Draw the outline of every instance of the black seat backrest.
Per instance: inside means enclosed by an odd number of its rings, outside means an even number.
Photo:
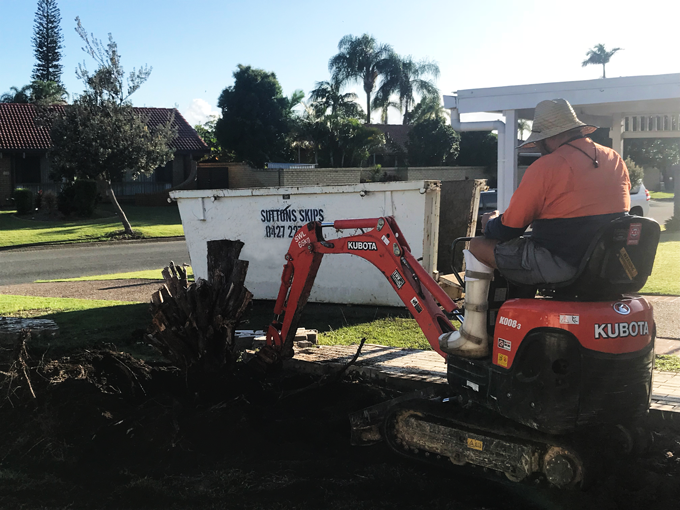
[[[590,245],[575,276],[569,281],[541,286],[540,290],[546,295],[551,295],[558,299],[598,300],[617,299],[623,294],[637,292],[644,286],[652,270],[660,234],[659,223],[649,218],[627,215],[613,221],[601,229],[596,235]]]

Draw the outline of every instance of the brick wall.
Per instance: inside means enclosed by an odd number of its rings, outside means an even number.
[[[360,181],[361,168],[325,168],[321,169],[287,169],[282,171],[283,177],[283,185],[290,187],[304,186],[325,185],[337,185],[358,184]]]
[[[10,200],[12,191],[11,168],[11,160],[6,154],[0,161],[0,208],[11,207],[12,205]]]
[[[491,172],[482,167],[426,167],[404,168],[383,168],[378,172],[365,168],[331,168],[309,169],[271,169],[261,170],[253,169],[244,164],[229,163],[229,186],[233,189],[239,188],[272,187],[284,186],[289,187],[324,185],[338,185],[357,184],[362,181],[379,181],[386,175],[393,180],[403,181],[412,180],[435,180],[446,181],[472,179],[486,179],[492,176]]]

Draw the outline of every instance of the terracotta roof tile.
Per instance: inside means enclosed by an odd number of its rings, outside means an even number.
[[[0,150],[47,150],[52,146],[48,128],[43,126],[37,126],[34,121],[37,109],[33,104],[0,103]],[[178,127],[178,137],[170,144],[176,151],[209,152],[209,148],[196,132],[176,109],[162,108],[135,108],[135,111],[146,117],[150,127],[157,126],[167,121],[174,111],[173,126]],[[59,110],[65,108],[64,106],[50,106],[54,110]]]

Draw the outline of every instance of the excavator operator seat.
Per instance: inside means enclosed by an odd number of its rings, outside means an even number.
[[[571,280],[555,284],[547,284],[539,287],[538,292],[546,296],[552,296],[557,299],[586,301],[617,300],[622,294],[638,292],[645,284],[652,270],[660,234],[659,224],[654,219],[629,215],[625,215],[612,221],[597,233],[590,244],[577,273]]]

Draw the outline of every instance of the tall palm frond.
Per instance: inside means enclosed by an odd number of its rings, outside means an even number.
[[[14,86],[10,87],[10,91],[0,96],[0,102],[5,103],[30,103],[31,89],[31,85],[26,85],[20,88]]]
[[[362,82],[363,89],[366,94],[366,122],[370,124],[371,104],[371,96],[376,85],[378,78],[383,75],[388,64],[388,59],[394,53],[390,45],[379,44],[370,34],[364,34],[359,37],[348,35],[343,37],[338,44],[339,53],[329,60],[329,71],[331,72],[333,81],[343,84],[347,82],[358,81]]]
[[[324,117],[330,109],[330,115],[339,115],[345,117],[358,117],[364,115],[357,101],[358,97],[354,92],[342,93],[341,88],[341,83],[335,80],[330,81],[322,81],[316,83],[316,88],[310,92],[310,98],[319,115]]]
[[[408,120],[409,124],[417,124],[423,121],[431,119],[444,119],[450,115],[449,111],[445,109],[441,98],[438,93],[436,94],[428,95],[424,95],[420,101],[409,114]]]
[[[606,78],[605,67],[615,53],[623,49],[621,48],[615,48],[610,51],[607,51],[604,44],[598,44],[586,53],[587,58],[582,63],[582,67],[585,67],[589,65],[602,65],[603,69],[603,78]]]

